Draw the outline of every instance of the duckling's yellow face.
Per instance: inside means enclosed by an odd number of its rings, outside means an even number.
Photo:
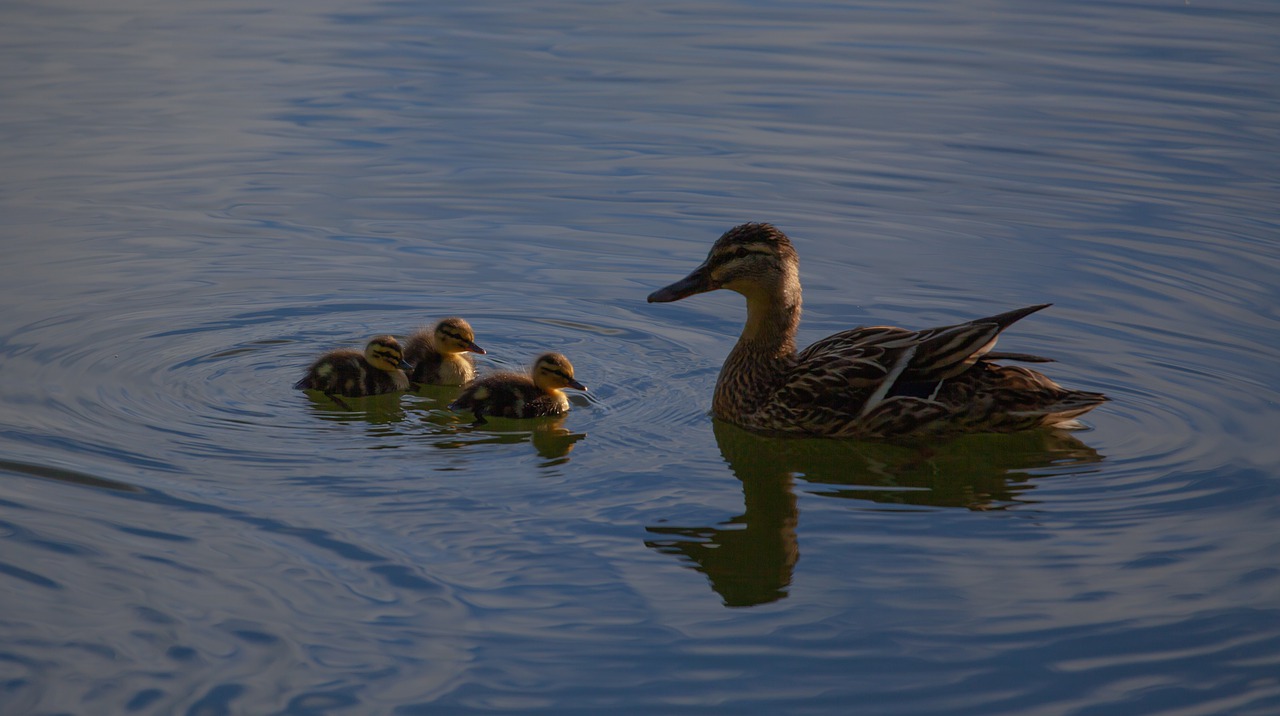
[[[586,391],[586,387],[575,379],[573,367],[564,355],[556,353],[549,353],[541,356],[536,360],[532,372],[533,382],[540,388],[547,390],[556,390],[564,388],[571,388]]]
[[[459,353],[470,352],[484,355],[486,351],[475,343],[473,330],[467,322],[460,318],[448,318],[438,322],[433,331],[433,339],[437,350],[441,353]]]
[[[373,338],[366,346],[365,357],[369,364],[382,371],[389,372],[411,368],[410,364],[404,361],[401,347],[398,341],[390,335]]]
[[[705,262],[683,279],[651,294],[648,298],[649,302],[666,302],[678,300],[695,294],[723,288],[742,293],[750,298],[757,294],[764,294],[798,280],[798,259],[789,239],[772,225],[751,223],[738,226],[723,234],[713,246]]]

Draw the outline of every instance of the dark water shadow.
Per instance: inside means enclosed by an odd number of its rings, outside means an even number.
[[[1035,488],[1033,479],[1103,460],[1102,456],[1067,432],[1046,430],[1003,435],[990,434],[965,436],[935,444],[896,444],[835,440],[779,438],[758,435],[716,420],[713,428],[722,455],[743,486],[745,512],[729,520],[706,526],[650,526],[646,531],[664,538],[645,541],[648,547],[690,561],[693,568],[705,574],[726,606],[752,606],[785,598],[799,554],[797,528],[799,521],[795,482],[822,487],[812,494],[866,501],[895,508],[958,508],[988,510],[1029,503],[1026,493]]]
[[[32,477],[93,488],[132,493],[142,492],[142,489],[134,485],[92,475],[82,472],[68,469],[9,460],[0,459],[0,473],[7,472]]]

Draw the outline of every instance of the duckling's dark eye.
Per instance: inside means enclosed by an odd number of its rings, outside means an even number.
[[[751,254],[752,252],[746,248],[740,247],[733,252],[732,257],[736,259],[744,258]]]

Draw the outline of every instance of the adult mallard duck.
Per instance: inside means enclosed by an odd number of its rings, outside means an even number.
[[[448,406],[453,410],[474,412],[477,423],[484,423],[486,415],[509,418],[528,418],[563,414],[569,410],[569,401],[562,389],[569,388],[586,391],[586,387],[575,379],[573,367],[565,356],[558,353],[546,353],[536,359],[529,374],[506,372],[492,374],[470,382],[455,401]]]
[[[470,325],[463,318],[451,317],[439,321],[430,329],[419,330],[408,339],[405,350],[405,359],[414,366],[409,378],[415,383],[438,385],[463,385],[475,377],[474,363],[468,353],[485,354],[485,350],[475,343],[475,335]]]
[[[838,437],[885,438],[968,432],[1009,432],[1043,426],[1075,427],[1073,419],[1107,400],[1103,394],[1065,389],[1038,372],[1019,366],[998,365],[995,360],[1049,362],[1036,356],[991,351],[1001,331],[1018,320],[1049,305],[1036,305],[964,323],[916,331],[886,326],[862,327],[834,334],[797,353],[795,339],[802,307],[797,254],[785,233],[766,223],[747,223],[731,229],[716,240],[705,262],[683,279],[650,294],[648,302],[668,302],[722,288],[738,292],[747,299],[747,318],[742,334],[725,361],[714,389],[712,412],[719,419],[756,431]]]
[[[404,370],[410,367],[404,360],[401,346],[393,336],[385,335],[373,338],[368,343],[363,353],[352,349],[338,349],[322,355],[309,368],[306,375],[293,386],[297,389],[309,389],[321,391],[341,405],[348,406],[336,396],[357,397],[407,390],[410,382]]]

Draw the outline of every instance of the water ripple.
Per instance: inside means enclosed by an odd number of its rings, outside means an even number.
[[[870,714],[1269,713],[1279,711],[1276,547],[1275,335],[1280,301],[1274,156],[1277,140],[1275,8],[1266,2],[794,4],[541,2],[537,7],[478,3],[211,3],[194,0],[133,12],[91,3],[0,3],[5,95],[0,280],[0,475],[3,713],[624,712],[844,712],[852,702]],[[1053,355],[1052,378],[1111,395],[1082,432],[1043,431],[911,445],[762,438],[707,416],[717,370],[742,326],[742,299],[724,292],[653,307],[643,297],[696,266],[717,234],[743,220],[773,220],[797,240],[806,292],[802,343],[856,324],[938,325],[1045,300],[1056,304],[1002,337],[1002,348]],[[566,352],[590,389],[563,418],[476,425],[446,409],[456,388],[356,400],[352,411],[290,388],[316,354],[457,314],[470,319],[487,349],[481,369],[521,368],[547,348]]]

